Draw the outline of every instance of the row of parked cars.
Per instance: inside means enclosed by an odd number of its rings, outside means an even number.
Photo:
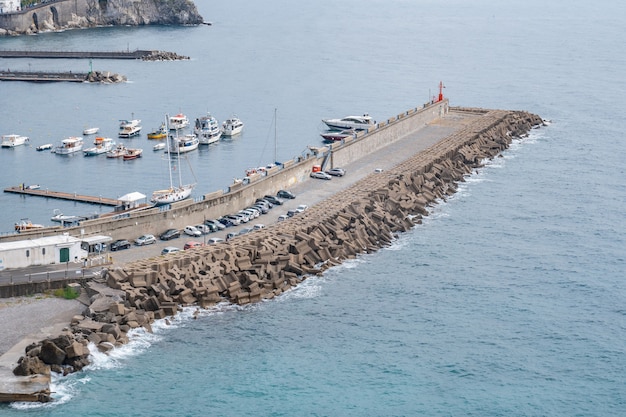
[[[339,168],[333,168],[326,171],[315,171],[311,172],[310,177],[318,179],[331,180],[332,176],[336,176],[340,177],[344,176],[346,173],[345,169]]]
[[[258,199],[253,205],[234,214],[225,216],[218,219],[212,219],[206,220],[201,224],[185,226],[182,231],[174,228],[168,229],[159,235],[160,240],[166,241],[178,238],[184,234],[191,237],[197,237],[222,230],[228,227],[246,223],[258,217],[262,214],[266,214],[275,205],[282,205],[285,199],[294,199],[296,196],[288,190],[280,190],[276,196],[268,195]],[[151,234],[145,234],[133,240],[136,246],[145,246],[157,243],[157,238]],[[129,240],[122,239],[114,242],[110,245],[110,250],[114,251],[131,248],[132,244]],[[238,234],[242,234],[265,227],[261,223],[254,226],[255,227],[242,229]],[[181,250],[173,246],[169,246],[163,249],[163,253],[171,253]],[[191,241],[186,243],[184,249],[190,249],[202,244]],[[207,243],[212,244],[219,243],[225,239],[215,237],[207,240]],[[228,235],[232,237],[233,233]]]

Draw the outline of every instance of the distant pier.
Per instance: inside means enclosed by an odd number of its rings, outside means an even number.
[[[0,58],[35,58],[58,59],[143,59],[156,53],[158,51],[146,50],[124,51],[37,51],[15,50],[0,50]]]
[[[111,206],[117,206],[121,204],[120,200],[96,196],[83,195],[75,193],[70,193],[55,191],[51,191],[47,189],[32,189],[27,187],[17,186],[12,186],[14,187],[5,188],[4,192],[12,193],[45,197],[82,202],[84,203],[97,204]]]

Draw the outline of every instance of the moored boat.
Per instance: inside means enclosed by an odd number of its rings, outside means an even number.
[[[133,160],[141,157],[143,152],[143,149],[139,148],[128,148],[123,156],[123,160]]]
[[[118,144],[118,145],[106,154],[107,158],[117,158],[122,157],[126,154],[127,150],[126,146],[122,144]]]
[[[95,146],[88,148],[83,151],[85,156],[94,156],[106,153],[110,151],[114,148],[115,144],[112,138],[96,137],[94,143]]]
[[[233,136],[238,134],[242,132],[244,125],[241,121],[237,116],[232,116],[232,117],[224,121],[222,125],[222,134],[225,136]]]
[[[170,139],[169,152],[174,153],[184,153],[192,151],[198,148],[199,142],[198,137],[194,134],[188,134],[182,137],[175,137],[171,136]]]
[[[72,154],[81,151],[83,147],[83,139],[79,137],[69,137],[61,141],[63,142],[54,149],[54,153],[64,155]]]
[[[43,144],[36,147],[37,152],[38,151],[42,151],[52,149],[52,144],[48,143],[47,144]]]
[[[340,141],[348,137],[352,137],[356,134],[355,130],[351,129],[345,129],[347,130],[335,131],[328,131],[320,134],[323,139],[327,142],[331,142]]]
[[[153,150],[156,151],[162,150],[165,149],[165,143],[163,142],[159,143],[158,143],[153,146]]]
[[[25,136],[14,134],[9,134],[7,135],[3,135],[1,141],[0,146],[6,148],[10,148],[22,145],[29,141],[29,138]]]
[[[58,209],[54,209],[53,212],[53,216],[51,217],[51,221],[62,223],[71,223],[86,219],[83,217],[71,215],[65,215]]]
[[[339,119],[323,119],[322,121],[331,129],[336,129],[340,130],[351,129],[363,130],[368,129],[375,127],[376,123],[367,113],[362,116],[347,116],[343,118]]]
[[[120,120],[120,126],[118,136],[122,138],[129,138],[135,136],[139,134],[142,128],[141,124],[141,120],[134,119],[132,120]]]
[[[186,128],[190,124],[189,120],[186,115],[180,113],[178,114],[170,117],[169,120],[169,130],[178,130]]]
[[[222,133],[217,119],[210,114],[205,115],[196,119],[195,124],[194,133],[198,136],[200,145],[208,145],[213,143],[218,142],[221,137]]]
[[[147,134],[148,139],[163,139],[167,137],[167,130],[165,125],[163,122],[160,127]]]
[[[40,224],[36,224],[32,223],[29,219],[25,218],[23,219],[22,219],[18,222],[16,222],[14,227],[16,232],[26,231],[43,228],[44,226]]]
[[[83,135],[89,135],[96,134],[99,130],[99,128],[97,127],[92,127],[90,128],[85,128],[83,131]]]

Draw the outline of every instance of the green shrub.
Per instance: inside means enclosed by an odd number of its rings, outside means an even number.
[[[80,294],[73,289],[73,288],[69,287],[65,286],[67,287],[57,289],[53,292],[56,297],[68,299],[77,299]]]

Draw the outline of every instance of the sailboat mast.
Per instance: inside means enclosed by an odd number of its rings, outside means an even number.
[[[274,152],[274,159],[273,163],[276,163],[277,161],[277,110],[275,107],[274,121],[275,125]]]
[[[166,122],[167,136],[166,140],[167,144],[168,162],[168,166],[170,185],[170,189],[173,189],[172,168],[171,154],[170,145],[169,124],[169,115],[165,114]]]

